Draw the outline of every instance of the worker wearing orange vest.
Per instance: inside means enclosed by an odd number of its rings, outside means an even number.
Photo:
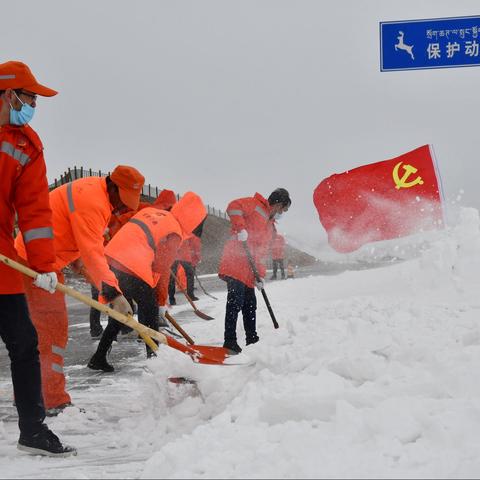
[[[0,252],[10,258],[16,258],[13,236],[14,218],[17,213],[19,227],[25,239],[25,257],[33,269],[40,273],[34,282],[34,288],[48,295],[55,291],[57,280],[54,270],[55,255],[53,242],[52,213],[50,208],[43,147],[39,137],[28,124],[36,110],[36,96],[53,97],[57,92],[38,83],[27,65],[21,62],[9,61],[0,65]],[[11,373],[20,434],[17,448],[38,455],[58,456],[62,457],[77,453],[74,448],[62,445],[58,437],[44,424],[45,410],[42,394],[37,334],[28,311],[21,274],[0,262],[0,335],[6,346],[11,362]]]
[[[89,277],[102,294],[103,301],[110,302],[113,308],[122,313],[132,313],[131,306],[121,292],[116,277],[109,267],[104,252],[104,233],[110,221],[112,213],[137,209],[145,178],[133,167],[117,166],[110,176],[82,178],[57,188],[50,193],[50,203],[53,214],[54,244],[56,255],[54,268],[60,280],[63,281],[62,269],[80,258],[84,265]],[[33,288],[31,282],[26,279],[25,283],[29,307],[33,322],[38,331],[43,395],[46,408],[54,415],[71,403],[71,399],[65,388],[65,378],[63,370],[65,351],[68,339],[68,318],[64,296],[58,292],[52,295]],[[17,237],[15,245],[20,256],[26,261],[24,241],[21,235]]]
[[[158,196],[152,204],[147,202],[140,202],[137,210],[131,210],[128,212],[117,215],[112,215],[112,218],[104,235],[105,239],[105,246],[118,232],[136,213],[144,208],[154,206],[162,210],[170,210],[177,200],[175,193],[171,190],[166,189],[161,191]],[[90,310],[90,336],[93,338],[100,337],[104,331],[100,320],[101,312],[95,308],[91,307]],[[92,283],[91,289],[92,291],[92,297],[94,300],[98,300],[99,292],[96,286]],[[125,325],[122,325],[121,329],[122,333],[128,333],[133,330]],[[83,271],[78,272],[83,274]],[[89,280],[87,275],[87,280]]]
[[[285,240],[283,236],[278,234],[275,229],[273,236],[271,247],[272,262],[273,270],[273,274],[270,280],[277,279],[277,272],[280,267],[281,273],[281,278],[285,280],[285,268],[284,264],[285,250]]]
[[[201,239],[194,235],[192,235],[183,242],[178,251],[176,259],[172,266],[172,274],[170,279],[168,292],[170,305],[176,305],[175,296],[176,285],[175,278],[176,276],[178,279],[177,271],[180,265],[184,270],[186,278],[186,291],[191,300],[198,300],[194,293],[194,280],[195,268],[201,260]]]
[[[121,228],[126,223],[141,209],[152,206],[151,204],[146,202],[140,202],[137,210],[131,210],[125,213],[117,214],[112,214],[110,222],[104,233],[104,245],[106,245]],[[97,309],[91,306],[89,318],[90,326],[90,334],[93,339],[101,336],[103,332],[103,328],[100,321],[101,317],[101,312]],[[89,283],[91,283],[91,295],[94,300],[98,301],[100,293],[94,283],[90,280],[82,263],[80,262],[79,268],[76,269],[77,273],[84,275]],[[122,333],[129,333],[132,329],[126,326],[122,326]]]
[[[247,345],[258,342],[259,338],[256,331],[256,308],[255,285],[260,291],[263,287],[263,281],[266,271],[264,262],[267,256],[275,221],[279,219],[283,212],[287,211],[291,203],[288,191],[282,188],[278,188],[266,199],[257,192],[254,196],[234,200],[227,206],[227,213],[230,217],[232,237],[225,244],[219,270],[219,277],[226,281],[228,290],[225,320],[225,326],[224,347],[238,354],[242,351],[237,342],[236,327],[238,314],[242,310]],[[246,241],[260,278],[257,282],[242,243]]]
[[[173,206],[170,212],[153,207],[143,209],[131,218],[106,247],[106,254],[112,270],[117,277],[122,290],[129,299],[133,299],[138,304],[138,316],[139,322],[156,330],[159,328],[159,304],[161,314],[165,314],[165,304],[171,267],[182,240],[192,234],[200,236],[206,214],[206,209],[200,197],[192,192],[188,192]],[[114,367],[108,362],[106,356],[122,325],[111,317],[96,350],[88,364],[88,368],[110,372],[114,371]],[[147,356],[152,353],[147,346]]]

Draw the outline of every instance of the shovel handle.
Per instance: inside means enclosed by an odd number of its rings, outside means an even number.
[[[197,310],[197,308],[185,289],[181,286],[176,275],[173,270],[174,269],[170,269],[170,272],[176,284],[184,295],[194,310]]]
[[[151,340],[155,338],[158,342],[180,351],[188,355],[195,361],[200,363],[209,364],[222,365],[224,360],[228,357],[227,350],[221,347],[211,347],[192,345],[184,345],[169,337],[157,331],[145,326],[134,320],[132,316],[123,315],[107,306],[100,303],[70,287],[58,283],[55,289],[105,313],[116,320],[130,327],[139,333],[152,350],[156,351],[159,347]],[[0,254],[0,261],[12,268],[34,279],[40,274],[20,263]]]
[[[246,241],[243,241],[242,243],[248,259],[248,261],[253,272],[256,282],[260,282],[261,280],[257,270],[250,251]],[[279,329],[279,325],[277,321],[274,313],[264,288],[262,288],[261,291],[263,297],[270,315],[275,329]]]
[[[137,331],[148,346],[154,351],[158,350],[158,346],[152,341],[150,332],[148,332],[144,329],[149,329],[135,321],[131,316],[124,315],[117,311],[79,292],[78,291],[59,282],[56,287],[56,290],[61,292],[82,302],[102,312]],[[39,275],[37,272],[22,264],[0,254],[0,261],[1,261],[12,268],[34,279]],[[167,342],[166,337],[159,332],[152,330],[150,331],[159,334],[154,336],[159,342],[166,344]]]
[[[194,345],[194,341],[191,338],[168,312],[165,312],[165,317],[175,328],[187,341],[190,345]]]

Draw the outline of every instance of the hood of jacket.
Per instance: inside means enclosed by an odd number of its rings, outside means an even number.
[[[207,211],[200,196],[193,192],[188,192],[171,208],[171,213],[179,223],[182,229],[185,238],[187,238],[192,232],[207,216]]]

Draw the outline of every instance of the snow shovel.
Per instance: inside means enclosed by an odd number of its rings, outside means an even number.
[[[261,281],[250,251],[246,241],[242,242],[250,265],[252,269],[255,278],[257,282]],[[279,325],[275,317],[273,310],[271,306],[264,288],[262,288],[261,291],[263,297],[272,320],[275,329],[279,329]]]
[[[105,313],[109,316],[137,331],[153,351],[157,351],[158,347],[152,338],[163,344],[180,351],[190,356],[194,362],[204,364],[223,365],[225,360],[230,356],[230,352],[226,349],[222,347],[193,345],[193,346],[183,344],[166,335],[145,326],[136,321],[130,316],[124,315],[101,303],[96,301],[72,288],[62,284],[58,283],[55,289]],[[12,268],[34,279],[39,274],[26,266],[0,254],[0,261]]]
[[[194,341],[191,338],[168,312],[165,312],[165,317],[185,339],[190,345],[194,345]]]
[[[192,299],[190,298],[185,289],[182,288],[177,280],[177,277],[171,268],[171,274],[173,277],[176,283],[192,307],[194,311],[195,314],[199,317],[205,320],[214,320],[214,318],[204,313],[198,309]]]
[[[206,295],[215,300],[218,300],[218,298],[208,293],[203,286],[196,272],[194,272],[194,275],[198,283],[202,290],[205,294]]]

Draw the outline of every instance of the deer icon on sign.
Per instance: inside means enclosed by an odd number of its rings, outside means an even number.
[[[412,60],[414,60],[413,49],[414,45],[408,45],[404,43],[404,33],[403,31],[399,31],[399,36],[397,36],[398,42],[394,47],[395,47],[395,51],[400,50],[404,50],[411,56]]]

